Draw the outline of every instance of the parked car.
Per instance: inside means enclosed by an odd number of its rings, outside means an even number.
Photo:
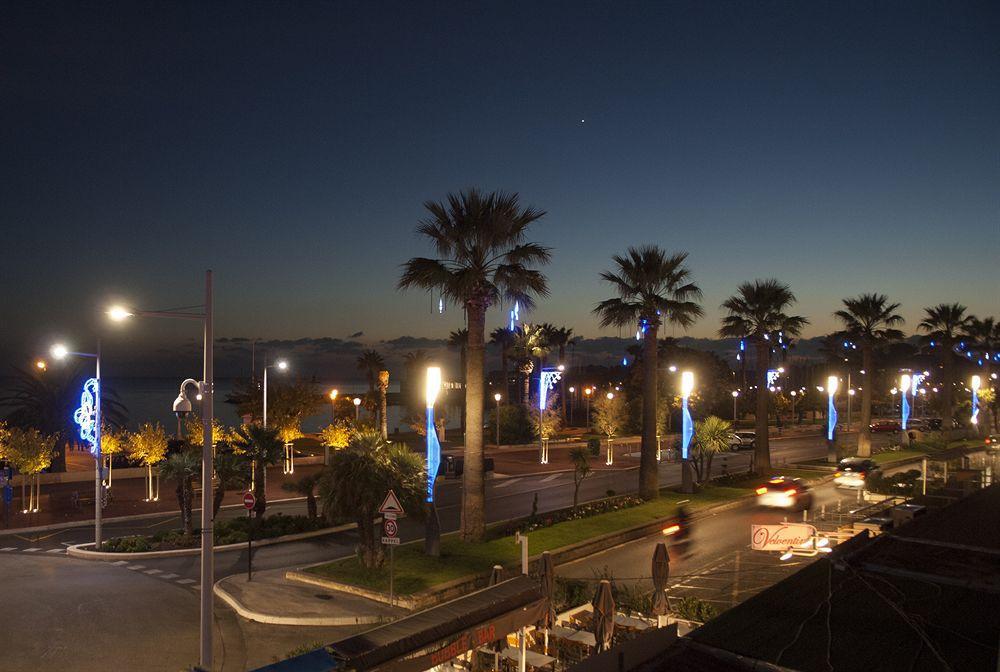
[[[754,449],[756,436],[755,432],[751,430],[740,430],[734,432],[730,440],[730,449],[735,450]]]
[[[901,431],[901,423],[896,420],[880,420],[870,424],[869,428],[872,433],[876,433],[897,432]]]
[[[758,505],[767,508],[776,508],[792,510],[805,510],[812,506],[813,496],[807,484],[800,479],[781,476],[776,476],[755,490]]]
[[[854,457],[841,460],[838,465],[834,480],[835,486],[846,488],[863,488],[867,479],[873,475],[881,472],[880,468],[874,460],[863,458]]]

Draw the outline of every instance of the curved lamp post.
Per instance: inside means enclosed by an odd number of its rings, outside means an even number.
[[[440,552],[440,525],[434,500],[435,488],[435,483],[440,466],[441,454],[441,447],[437,436],[434,415],[434,405],[441,388],[441,368],[432,366],[427,368],[425,384],[427,452],[427,492],[426,496],[427,512],[425,534],[425,553],[430,556],[438,556]]]
[[[681,450],[682,492],[687,493],[693,492],[693,475],[689,455],[690,443],[694,433],[692,420],[689,410],[689,399],[694,387],[694,374],[690,371],[683,371],[681,375],[682,421]]]
[[[839,380],[837,376],[828,376],[826,388],[828,398],[828,419],[827,436],[828,462],[837,463],[837,453],[835,441],[835,433],[837,422],[837,414],[835,402],[835,397],[839,384]]]

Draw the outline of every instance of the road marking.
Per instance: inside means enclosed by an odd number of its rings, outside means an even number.
[[[494,486],[495,489],[498,489],[508,487],[524,479],[522,478],[513,478],[502,482]]]
[[[140,570],[145,568],[145,566],[143,565],[128,565],[127,569],[135,571]]]
[[[128,561],[121,560],[123,561],[117,561],[113,563],[112,564],[116,566],[128,565]]]
[[[24,549],[23,552],[28,553],[37,552],[43,550],[42,548],[34,547],[32,548]]]
[[[556,473],[541,479],[540,483],[544,483],[549,482],[558,478],[563,474],[560,473]]]
[[[186,579],[180,579],[176,581],[178,583],[183,585],[192,584],[196,582],[194,581],[196,580],[184,578]]]
[[[17,550],[15,547],[7,547],[3,548],[0,548],[0,552],[7,552]]]
[[[170,580],[178,577],[180,575],[172,573],[167,573],[169,574],[164,574],[158,577],[159,578],[166,580]]]
[[[61,548],[53,548],[55,549],[50,549],[45,552],[49,553],[65,553],[65,549]]]
[[[156,569],[149,569],[151,570],[146,570],[144,573],[148,575],[153,575],[157,574],[162,573],[162,570]]]

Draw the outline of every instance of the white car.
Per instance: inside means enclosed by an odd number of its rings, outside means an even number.
[[[777,476],[772,478],[766,483],[755,490],[758,505],[767,508],[775,508],[791,510],[802,510],[811,508],[813,499],[808,485],[804,482],[797,478],[790,478],[782,476]]]
[[[730,441],[730,450],[739,450],[754,449],[756,436],[755,432],[751,430],[734,431]]]

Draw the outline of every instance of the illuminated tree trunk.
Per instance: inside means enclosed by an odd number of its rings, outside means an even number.
[[[466,305],[468,328],[465,409],[467,427],[465,438],[463,477],[463,496],[461,516],[461,538],[465,541],[481,541],[485,534],[485,491],[483,443],[485,320],[487,305],[485,299],[472,299]]]
[[[389,371],[382,369],[379,373],[378,383],[379,399],[379,411],[380,429],[383,440],[388,438],[387,425],[387,390],[389,383]]]

